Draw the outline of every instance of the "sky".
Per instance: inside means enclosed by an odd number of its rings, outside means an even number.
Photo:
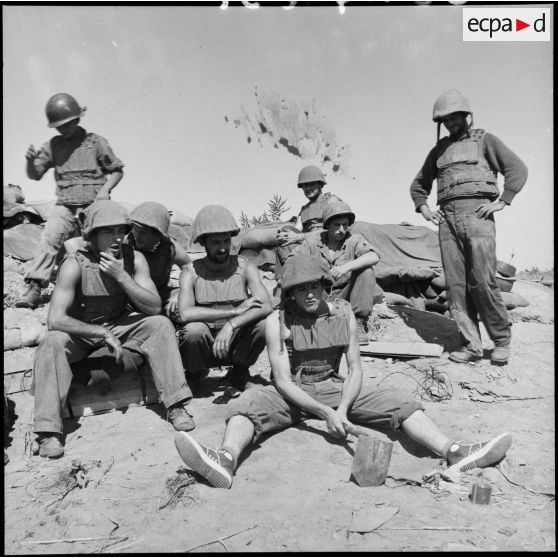
[[[3,182],[21,185],[28,201],[53,199],[55,187],[52,170],[39,183],[26,178],[24,153],[30,143],[37,147],[57,133],[46,126],[45,102],[58,91],[72,94],[87,111],[80,125],[106,138],[125,165],[125,177],[113,192],[113,200],[131,203],[155,200],[193,217],[204,204],[225,204],[234,214],[260,215],[274,194],[280,194],[291,208],[285,217],[297,214],[305,199],[295,183],[300,168],[316,161],[302,160],[283,149],[246,141],[246,133],[231,122],[241,111],[255,108],[255,93],[277,94],[291,102],[314,103],[316,111],[348,152],[349,170],[343,175],[328,173],[326,188],[343,198],[354,210],[358,219],[378,223],[408,222],[435,228],[414,211],[408,188],[436,139],[436,125],[431,121],[434,99],[446,90],[456,88],[470,100],[476,126],[492,132],[525,161],[529,169],[529,180],[510,206],[497,214],[497,256],[519,268],[553,268],[553,40],[546,42],[463,42],[462,37],[462,5],[398,5],[394,2],[354,7],[348,1],[342,14],[335,2],[328,6],[269,7],[169,6],[40,6],[3,5]],[[435,192],[429,198],[430,207],[435,205]]]

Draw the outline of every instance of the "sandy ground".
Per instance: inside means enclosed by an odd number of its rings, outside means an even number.
[[[5,554],[29,554],[185,552],[324,552],[555,551],[554,306],[554,289],[535,282],[519,281],[514,288],[531,302],[529,307],[512,311],[514,341],[509,365],[493,368],[486,359],[476,365],[460,365],[449,362],[445,351],[440,359],[397,360],[363,357],[364,381],[421,392],[419,386],[434,371],[448,379],[451,400],[423,402],[428,414],[450,435],[459,440],[480,441],[507,430],[513,434],[513,446],[499,468],[469,471],[457,484],[422,484],[423,475],[438,467],[441,460],[409,442],[404,435],[373,431],[372,435],[395,442],[386,485],[362,489],[350,477],[356,440],[351,436],[344,442],[329,437],[321,421],[314,419],[261,440],[242,460],[230,490],[215,489],[183,467],[173,443],[173,427],[166,421],[162,406],[136,407],[65,422],[66,456],[53,462],[29,454],[33,404],[27,393],[13,397],[17,419],[8,439],[9,462],[5,467]],[[393,307],[393,317],[376,320],[380,340],[439,342],[447,351],[458,343],[454,323],[440,315]],[[204,443],[218,445],[224,430],[225,406],[212,403],[226,386],[220,379],[225,371],[213,370],[209,392],[193,401],[190,408],[198,425],[193,435]],[[489,506],[474,505],[468,500],[469,489],[481,474],[492,486],[492,498]],[[264,353],[252,371],[269,379],[269,364]]]

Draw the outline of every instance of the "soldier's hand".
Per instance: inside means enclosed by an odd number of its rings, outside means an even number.
[[[113,333],[107,330],[103,338],[104,343],[106,344],[110,351],[115,353],[115,358],[117,363],[121,363],[123,354],[122,350],[122,346],[120,342]]]
[[[346,433],[343,424],[343,419],[341,415],[334,409],[330,409],[326,417],[326,425],[330,433],[335,437],[346,437]]]
[[[422,215],[427,221],[432,222],[437,225],[439,225],[444,222],[445,219],[443,213],[439,210],[432,211],[427,204],[422,204],[419,209]]]
[[[477,217],[484,219],[488,219],[494,212],[500,211],[506,206],[505,202],[501,201],[502,200],[498,200],[493,202],[481,204],[475,211]]]
[[[253,308],[262,308],[262,301],[255,297],[250,297],[242,302],[236,309],[237,311],[237,316]]]
[[[279,231],[277,234],[277,239],[281,246],[283,246],[294,243],[297,243],[301,241],[301,234],[293,231]]]
[[[338,266],[333,266],[330,271],[331,276],[332,276],[335,281],[339,280],[343,275],[350,273],[350,271],[346,269],[346,265],[342,265]]]
[[[110,193],[105,191],[102,188],[97,194],[95,198],[95,201],[104,200],[110,200]]]
[[[34,160],[39,154],[39,153],[35,148],[33,144],[30,144],[25,154],[25,158],[28,160]]]
[[[120,243],[119,250],[120,259],[117,259],[113,254],[111,250],[100,252],[100,260],[99,267],[101,271],[116,280],[120,280],[125,272],[124,261],[122,255],[122,243]]]
[[[227,322],[221,329],[215,338],[213,345],[212,351],[214,356],[218,359],[224,359],[227,357],[234,334],[234,330],[230,322]]]

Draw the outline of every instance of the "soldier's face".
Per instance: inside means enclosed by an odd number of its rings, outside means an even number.
[[[78,128],[79,119],[75,119],[61,125],[55,128],[65,139],[71,138],[76,132]]]
[[[227,233],[222,234],[209,234],[204,237],[204,245],[208,259],[215,263],[225,263],[230,253],[231,243],[231,235]]]
[[[458,137],[465,133],[467,129],[466,113],[460,112],[456,112],[442,118],[442,123],[449,133],[451,137]]]
[[[133,223],[132,227],[132,231],[136,246],[141,251],[149,251],[153,249],[160,240],[161,236],[160,232],[153,228]]]
[[[343,216],[335,217],[329,220],[327,229],[328,231],[328,237],[330,241],[340,242],[344,240],[347,235],[350,226],[350,222],[349,217]]]
[[[126,233],[127,228],[123,225],[116,226],[102,227],[94,230],[95,235],[94,239],[95,247],[98,252],[108,252],[112,253],[114,257],[118,258],[120,253],[120,249]]]
[[[306,197],[310,200],[315,200],[320,194],[323,187],[323,183],[317,181],[308,183],[302,185],[302,189]]]
[[[298,306],[304,311],[308,313],[313,313],[317,312],[319,305],[322,300],[323,292],[323,286],[320,280],[310,282],[295,286],[290,293]]]

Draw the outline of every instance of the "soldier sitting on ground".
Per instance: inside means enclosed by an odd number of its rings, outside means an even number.
[[[206,255],[181,271],[178,303],[180,318],[184,324],[179,335],[180,349],[189,384],[196,388],[207,375],[211,367],[233,365],[227,377],[231,384],[241,390],[245,389],[250,381],[249,367],[254,364],[265,345],[263,320],[272,310],[268,294],[255,265],[241,256],[230,254],[231,238],[239,233],[239,229],[230,210],[218,205],[209,205],[199,211],[194,221],[193,240],[204,245]]]
[[[121,361],[123,346],[142,354],[149,364],[157,390],[168,412],[168,418],[177,430],[192,430],[196,425],[183,406],[193,397],[186,382],[172,323],[166,317],[158,315],[161,310],[160,298],[150,277],[147,263],[143,255],[122,242],[130,224],[124,208],[115,202],[103,200],[94,203],[82,214],[83,224],[82,230],[88,242],[87,247],[67,256],[60,267],[48,315],[48,331],[35,353],[33,391],[35,396],[34,431],[38,434],[39,454],[44,457],[56,458],[64,455],[62,416],[72,379],[70,364],[85,358],[96,349],[104,345],[113,350],[117,361]],[[137,311],[128,310],[130,302]]]
[[[355,215],[345,202],[335,199],[330,199],[325,205],[322,218],[325,231],[307,238],[297,247],[293,254],[306,254],[320,258],[328,268],[334,281],[331,292],[331,297],[344,299],[350,302],[357,321],[360,344],[367,345],[369,341],[369,320],[372,316],[374,292],[376,288],[376,281],[373,267],[380,259],[368,241],[362,235],[350,233],[350,228],[355,220]]]
[[[230,404],[226,429],[220,449],[215,450],[198,442],[187,433],[179,433],[174,437],[177,450],[188,467],[204,477],[215,487],[230,488],[241,453],[264,434],[282,429],[311,417],[323,419],[330,434],[344,438],[354,427],[352,421],[374,427],[389,426],[393,429],[402,429],[413,439],[446,459],[449,464],[461,471],[493,465],[503,458],[511,444],[511,434],[504,433],[487,442],[469,445],[452,441],[429,419],[420,403],[404,392],[387,388],[378,390],[363,385],[356,322],[349,303],[340,299],[326,302],[324,288],[332,285],[332,278],[324,262],[315,257],[296,255],[286,261],[282,274],[284,296],[281,309],[268,316],[265,326],[266,343],[273,376],[273,385],[259,386],[246,391]],[[344,380],[339,374],[339,364],[344,354],[348,365],[348,375]]]

